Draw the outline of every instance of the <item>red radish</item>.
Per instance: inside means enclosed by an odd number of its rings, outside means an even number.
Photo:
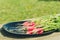
[[[30,25],[35,27],[35,23],[33,22],[31,22]]]
[[[35,23],[33,22],[28,23],[30,22],[24,22],[23,25],[29,27],[35,27]]]
[[[27,27],[27,31],[33,31],[35,28],[36,27]]]
[[[37,28],[37,30],[43,30],[43,28]]]
[[[42,31],[38,31],[37,34],[42,34],[44,32]]]
[[[43,33],[43,29],[41,28],[37,28],[37,34],[42,34]]]
[[[26,35],[27,34],[33,34],[33,32],[31,31],[27,31]]]
[[[24,22],[23,24],[24,26],[28,26],[29,24],[29,22]]]

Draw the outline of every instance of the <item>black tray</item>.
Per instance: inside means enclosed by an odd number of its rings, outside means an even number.
[[[4,30],[5,31],[11,35],[16,35],[16,36],[43,36],[43,35],[47,35],[52,33],[55,32],[56,30],[51,30],[51,31],[44,32],[43,34],[32,34],[33,35],[25,34],[25,33],[17,33],[17,32],[12,32],[8,30],[12,30],[15,29],[18,26],[18,24],[21,24],[27,21],[18,21],[18,22],[11,22],[3,25],[3,27],[2,27]],[[20,28],[22,28],[22,25],[20,25]],[[12,27],[13,27],[13,28]],[[12,29],[11,28],[12,28]],[[16,31],[16,30],[15,30]]]

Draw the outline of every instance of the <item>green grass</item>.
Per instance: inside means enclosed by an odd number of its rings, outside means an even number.
[[[25,19],[38,17],[47,15],[60,13],[60,2],[58,1],[45,1],[31,0],[0,0],[0,23],[2,24],[3,23],[15,21],[24,20]]]

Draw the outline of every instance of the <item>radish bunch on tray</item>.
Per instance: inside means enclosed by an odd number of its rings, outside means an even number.
[[[57,15],[53,15],[43,16],[34,20],[24,22],[23,25],[23,30],[26,31],[26,34],[43,34],[43,33],[48,31],[57,30],[57,28],[60,32],[60,15],[59,14]]]
[[[24,22],[23,24],[25,29],[26,31],[27,29],[26,34],[42,34],[43,32],[43,28],[38,28],[34,27],[37,25],[33,22]]]

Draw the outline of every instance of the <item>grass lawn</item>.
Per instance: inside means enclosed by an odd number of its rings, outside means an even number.
[[[0,24],[8,22],[17,21],[25,19],[38,17],[47,15],[60,13],[60,2],[58,1],[46,1],[32,0],[0,0]]]

